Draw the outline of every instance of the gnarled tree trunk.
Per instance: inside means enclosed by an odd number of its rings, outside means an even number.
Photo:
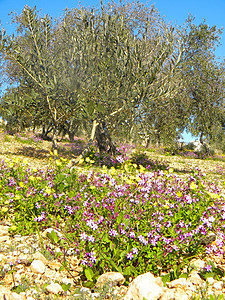
[[[105,122],[100,122],[102,123],[99,123],[96,129],[96,137],[98,145],[99,150],[101,153],[106,152],[111,154],[115,154],[116,152],[116,147],[112,141],[108,130],[107,129]]]

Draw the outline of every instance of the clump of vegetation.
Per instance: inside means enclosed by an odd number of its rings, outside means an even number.
[[[99,275],[110,270],[122,272],[127,279],[148,271],[158,275],[169,270],[175,265],[182,267],[188,263],[190,257],[206,253],[223,254],[225,219],[223,199],[218,188],[213,185],[207,186],[203,175],[197,168],[186,180],[182,180],[174,173],[172,168],[165,170],[149,170],[128,160],[121,163],[120,169],[103,167],[99,169],[92,170],[87,166],[88,160],[81,171],[80,167],[71,169],[67,167],[68,161],[62,158],[56,160],[54,168],[30,170],[17,160],[5,162],[1,162],[0,170],[1,174],[1,193],[0,197],[1,218],[6,218],[10,215],[12,219],[11,234],[19,233],[26,234],[42,230],[52,225],[63,234],[63,239],[53,232],[48,237],[60,247],[62,258],[66,252],[71,247],[81,261],[83,268],[82,280],[87,280],[86,285],[91,287]],[[207,245],[202,241],[213,228],[218,238],[215,245]],[[60,253],[54,254],[53,249],[48,250],[59,258]],[[92,166],[92,156],[88,162]],[[69,268],[65,262],[64,267]]]

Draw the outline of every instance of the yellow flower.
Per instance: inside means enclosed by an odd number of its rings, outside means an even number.
[[[12,231],[16,231],[17,227],[18,226],[13,225],[9,228],[11,232]]]
[[[133,165],[134,168],[137,168],[137,164],[135,162]]]
[[[116,171],[114,167],[112,167],[110,168],[110,172],[113,176],[116,172]]]
[[[215,199],[219,199],[221,196],[217,194],[209,192],[206,193],[212,198]]]
[[[183,196],[181,195],[183,194],[179,191],[175,194],[179,197]]]
[[[3,207],[1,210],[2,215],[3,214],[7,212],[8,210],[8,208],[7,207]]]
[[[34,181],[35,179],[35,177],[31,175],[30,177],[29,175],[29,179],[30,181]]]
[[[84,160],[82,157],[79,161],[79,164],[81,164],[85,161]]]
[[[94,185],[90,186],[90,189],[94,190],[95,188],[96,190],[96,186],[92,186]]]
[[[93,164],[96,162],[94,160],[90,160],[90,163]]]
[[[17,157],[13,159],[13,162],[18,163],[20,159]]]
[[[145,172],[146,170],[142,165],[138,166],[140,167],[140,172]]]
[[[54,156],[58,156],[58,152],[57,149],[53,149],[55,150],[53,152]]]
[[[62,158],[61,156],[60,160],[64,162],[67,162],[67,159],[66,158]]]
[[[133,182],[132,180],[128,179],[126,181],[127,184],[131,185]]]
[[[19,195],[15,195],[15,200],[20,200],[21,198],[21,196]]]
[[[47,194],[51,194],[52,190],[50,187],[46,187],[45,190],[45,191]]]
[[[56,166],[60,167],[61,165],[62,167],[62,162],[61,161],[57,159],[56,162]]]
[[[22,187],[24,187],[25,186],[23,182],[19,182],[19,186]]]
[[[85,160],[87,163],[90,162],[90,158],[88,157],[86,157]]]
[[[173,173],[174,171],[174,169],[173,168],[169,168],[168,172],[169,170],[169,173]]]
[[[190,185],[190,189],[195,190],[197,189],[197,186],[193,181]]]

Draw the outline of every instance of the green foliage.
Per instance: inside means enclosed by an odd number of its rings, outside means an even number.
[[[52,244],[56,245],[61,250],[57,252],[50,250],[54,258],[61,260],[62,268],[70,272],[70,266],[66,258],[67,252],[72,246],[80,259],[83,267],[82,279],[88,281],[84,284],[89,287],[93,287],[98,276],[107,271],[123,272],[128,284],[129,279],[148,271],[158,275],[162,272],[167,272],[169,276],[163,277],[164,282],[188,275],[183,273],[183,267],[188,263],[189,258],[204,252],[205,247],[202,243],[202,239],[211,227],[207,227],[206,214],[213,217],[207,221],[223,236],[221,224],[221,196],[215,191],[206,187],[201,174],[197,171],[186,181],[178,180],[171,168],[167,171],[158,170],[150,172],[141,165],[139,170],[136,165],[129,162],[124,162],[123,168],[117,169],[113,167],[109,169],[105,168],[100,172],[93,172],[87,168],[87,174],[81,173],[79,169],[67,169],[65,161],[57,159],[54,169],[27,171],[18,160],[1,165],[1,183],[0,206],[5,215],[12,215],[11,233],[29,234],[37,230],[40,231],[55,225],[57,231],[52,231],[47,236]],[[213,276],[222,276],[218,268],[213,268]],[[202,276],[207,276],[203,271]]]

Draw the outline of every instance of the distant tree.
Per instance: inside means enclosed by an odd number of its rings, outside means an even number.
[[[224,69],[220,63],[216,59],[214,51],[220,40],[221,30],[214,26],[211,27],[204,22],[198,25],[198,26],[193,23],[193,19],[191,16],[187,21],[185,51],[183,57],[182,71],[183,73],[183,79],[186,84],[186,88],[183,92],[184,97],[186,97],[186,103],[189,113],[189,118],[188,129],[193,135],[200,136],[200,143],[204,143],[203,138],[211,139],[216,132],[216,129],[220,127],[221,122],[221,118],[224,113]]]

